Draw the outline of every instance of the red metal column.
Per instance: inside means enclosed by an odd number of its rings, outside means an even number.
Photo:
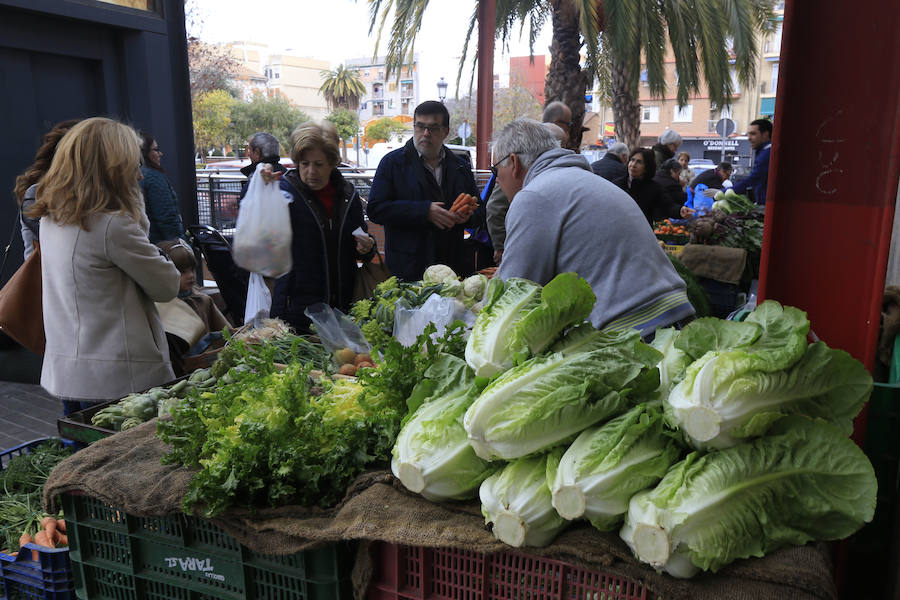
[[[494,46],[496,19],[496,5],[495,0],[479,0],[478,13],[479,24],[478,45],[478,63],[477,100],[476,147],[477,151],[476,168],[481,169],[489,168],[491,161],[489,147],[492,131],[493,107],[493,80]]]
[[[830,346],[845,349],[872,370],[874,362],[900,166],[900,20],[900,4],[893,0],[834,0],[825,8],[821,3],[787,2],[784,25],[760,282],[760,296],[807,310],[814,332]],[[865,418],[857,423],[856,440],[861,441]]]

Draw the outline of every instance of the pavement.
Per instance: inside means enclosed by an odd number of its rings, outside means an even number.
[[[0,451],[6,450],[23,443],[45,437],[58,437],[57,420],[62,414],[62,406],[60,401],[49,394],[39,385],[28,383],[0,381]]]

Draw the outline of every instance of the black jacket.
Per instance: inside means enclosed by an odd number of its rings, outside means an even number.
[[[650,148],[654,152],[656,163],[656,168],[659,169],[664,161],[674,157],[674,152],[666,145],[657,143]]]
[[[708,188],[717,189],[722,189],[723,185],[723,181],[716,169],[707,169],[695,177],[688,185],[692,190],[699,184],[705,184]]]
[[[591,168],[594,173],[610,181],[615,182],[620,179],[627,176],[627,167],[614,155],[607,153],[599,160],[592,163]]]
[[[290,272],[276,280],[270,314],[287,322],[299,331],[308,329],[310,321],[303,313],[307,306],[321,301],[346,312],[351,300],[357,269],[357,259],[369,260],[374,254],[374,248],[368,255],[360,257],[357,253],[352,232],[359,227],[367,231],[360,199],[354,188],[336,169],[332,171],[330,183],[337,191],[331,219],[313,191],[300,180],[296,168],[286,172],[279,184],[281,190],[289,192],[293,198],[289,208],[292,230],[292,268]]]
[[[446,230],[440,230],[427,219],[431,202],[439,202],[448,210],[459,194],[466,193],[478,197],[478,192],[470,166],[448,149],[444,149],[442,184],[438,185],[432,174],[426,169],[411,139],[404,147],[390,152],[379,163],[368,198],[367,213],[370,220],[383,225],[385,230],[385,253],[386,265],[392,274],[406,281],[420,281],[426,268],[433,264],[445,264],[462,276],[470,275],[474,265],[472,257],[465,257],[463,238],[465,227],[483,227],[485,222],[485,207],[481,203],[468,222]]]
[[[252,163],[240,169],[240,172],[247,177],[247,181],[243,182],[239,200],[242,200],[246,194],[250,180],[255,172],[258,163]],[[264,163],[268,163],[272,165],[272,171],[285,173],[287,169],[284,165],[280,163],[280,157],[274,156],[276,157],[265,157],[259,162]]]
[[[663,201],[654,207],[651,214],[652,222],[659,221],[669,218],[680,218],[680,211],[687,199],[686,193],[682,188],[679,182],[674,180],[668,173],[658,171],[652,180],[661,188]]]
[[[652,179],[639,179],[630,181],[627,176],[615,182],[615,183],[633,198],[647,219],[648,223],[652,224],[653,217],[660,210],[656,207],[664,206],[667,202],[662,190]]]

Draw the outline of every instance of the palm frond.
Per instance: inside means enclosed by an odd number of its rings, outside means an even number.
[[[729,55],[725,38],[728,24],[721,10],[722,4],[719,0],[697,0],[696,4],[698,17],[699,49],[699,54],[711,101],[718,106],[730,106],[733,88],[730,73]]]
[[[663,5],[663,13],[668,29],[669,39],[673,52],[677,74],[677,102],[679,107],[683,107],[687,102],[691,93],[700,93],[700,75],[697,51],[697,41],[696,37],[697,23],[696,13],[693,2],[685,2],[681,0],[667,0]]]
[[[658,3],[654,2],[639,2],[640,9],[637,16],[640,35],[645,57],[648,83],[651,95],[655,97],[663,97],[666,91],[665,72],[666,38],[666,29],[662,12]]]

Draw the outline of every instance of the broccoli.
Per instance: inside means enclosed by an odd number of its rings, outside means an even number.
[[[365,320],[370,318],[374,307],[374,301],[371,299],[361,299],[352,305],[350,309],[350,316],[357,324],[361,324]]]
[[[373,348],[383,347],[391,339],[391,335],[383,329],[377,320],[371,320],[361,325],[361,330],[366,339]]]
[[[386,292],[390,290],[396,289],[400,286],[396,276],[391,276],[391,277],[380,283],[375,287],[374,293],[376,297],[382,295]]]

